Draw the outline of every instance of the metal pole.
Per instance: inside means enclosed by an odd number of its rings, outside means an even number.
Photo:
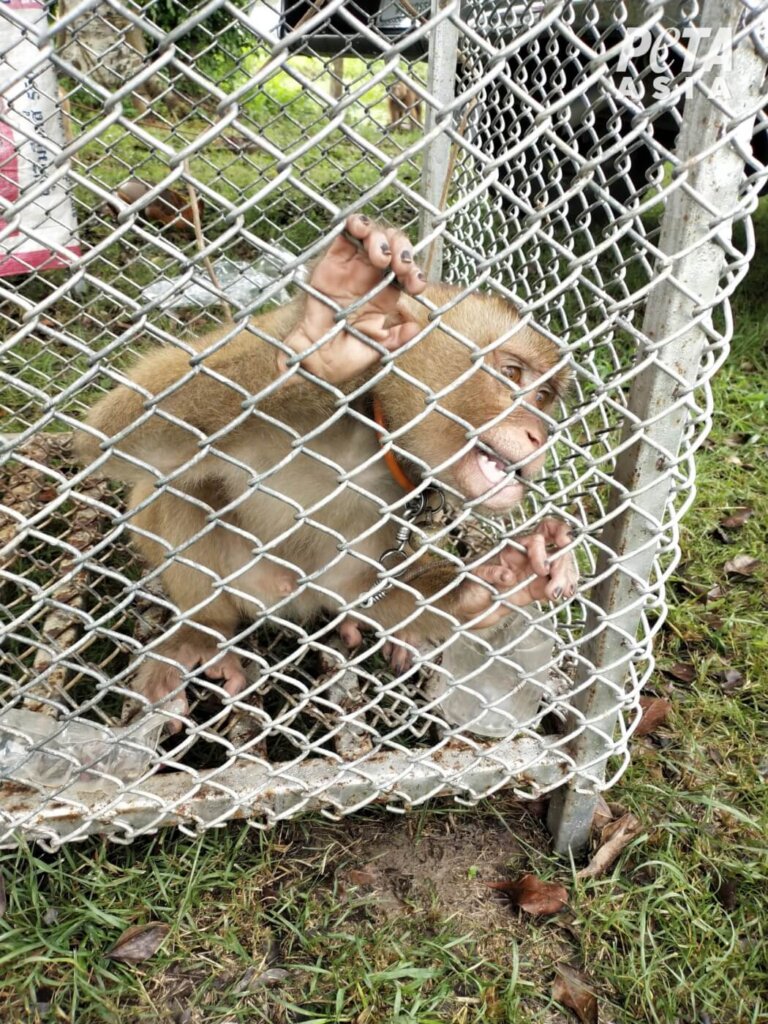
[[[680,161],[675,174],[685,180],[669,197],[661,232],[659,281],[649,294],[643,328],[649,344],[642,357],[655,356],[633,381],[622,440],[623,452],[615,477],[610,510],[612,517],[600,540],[608,553],[598,567],[598,582],[591,597],[595,607],[585,626],[589,639],[583,650],[585,668],[572,704],[571,727],[579,730],[569,750],[578,768],[575,778],[553,796],[549,819],[556,851],[578,853],[587,845],[598,790],[604,779],[607,759],[615,750],[613,737],[629,664],[639,651],[636,634],[659,541],[678,456],[688,421],[687,408],[707,343],[711,309],[718,300],[719,283],[734,221],[746,215],[746,202],[738,196],[744,173],[742,152],[749,152],[755,113],[759,109],[765,75],[765,60],[747,33],[733,50],[730,71],[713,62],[686,103],[677,152]],[[735,34],[744,28],[750,10],[739,0],[705,0],[701,26],[711,28],[710,43],[715,47],[725,26]]]
[[[447,17],[443,17],[429,34],[428,88],[437,105],[427,104],[425,133],[427,137],[443,123],[449,126],[454,116],[451,106],[455,95],[459,32],[458,27]],[[442,212],[443,199],[451,160],[451,139],[445,131],[440,131],[424,149],[421,192],[426,202],[419,214],[419,238],[427,238],[438,228],[440,233],[430,245],[429,276],[432,281],[441,281],[443,256],[442,228],[433,211]],[[432,0],[431,14],[433,18],[448,7],[455,7],[458,13],[459,4],[454,0]],[[445,108],[451,109],[451,113],[445,114]]]

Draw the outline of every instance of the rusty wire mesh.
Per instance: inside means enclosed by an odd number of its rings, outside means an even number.
[[[652,669],[651,640],[665,618],[664,584],[677,558],[677,523],[694,495],[694,455],[712,415],[708,381],[726,355],[731,328],[727,298],[746,270],[752,250],[749,216],[764,182],[764,9],[717,2],[703,12],[725,31],[701,34],[697,4],[469,3],[365,4],[182,4],[162,23],[152,3],[61,2],[49,19],[32,1],[4,4],[5,119],[17,129],[28,88],[54,81],[61,125],[34,129],[49,175],[61,181],[75,212],[78,251],[56,242],[63,269],[39,269],[0,279],[5,457],[2,470],[3,663],[0,678],[0,735],[27,753],[0,791],[0,841],[20,830],[50,843],[102,830],[125,840],[170,821],[190,830],[244,816],[259,826],[312,807],[336,817],[378,799],[397,809],[446,792],[469,802],[509,785],[525,797],[558,788],[590,798],[624,770],[640,690]],[[125,380],[125,369],[151,345],[177,346],[233,316],[237,322],[303,288],[304,266],[351,212],[363,212],[408,230],[433,276],[512,299],[525,320],[556,341],[576,383],[548,449],[548,470],[512,521],[483,516],[454,499],[442,531],[465,562],[554,513],[573,526],[582,583],[566,605],[527,606],[513,640],[481,647],[482,671],[452,672],[451,640],[419,655],[405,675],[393,675],[382,655],[387,636],[371,636],[351,655],[335,639],[338,616],[296,623],[278,602],[232,642],[245,664],[250,688],[233,705],[200,675],[189,679],[190,708],[182,733],[155,746],[129,722],[135,670],[175,624],[178,611],[132,549],[125,491],[74,465],[70,434],[99,395]],[[0,187],[2,252],[12,252],[24,232],[22,214],[42,194],[39,180],[17,194]],[[387,88],[396,80],[409,86],[425,110],[425,123],[388,123]],[[30,750],[6,713],[24,708],[58,724]],[[86,760],[62,742],[71,723],[106,726]],[[140,765],[122,778],[105,754],[118,736]],[[11,60],[21,26],[36,45],[21,70]],[[509,679],[504,698],[481,695],[490,670]],[[451,713],[447,697],[482,692],[462,717]],[[679,149],[694,108],[707,124]],[[496,734],[484,735],[490,701]],[[721,60],[704,59],[716,38]]]

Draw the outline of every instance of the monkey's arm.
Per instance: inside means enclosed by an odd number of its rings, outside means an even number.
[[[578,568],[570,547],[573,537],[566,522],[549,516],[541,521],[533,532],[516,538],[496,555],[464,572],[453,560],[431,553],[420,559],[403,578],[408,588],[394,588],[376,609],[376,616],[385,628],[395,633],[395,642],[389,655],[394,669],[403,670],[410,662],[409,645],[416,647],[423,641],[438,642],[448,638],[456,621],[470,630],[486,629],[497,624],[516,607],[524,607],[534,602],[558,601],[572,597],[576,590],[579,577]],[[423,612],[414,618],[414,606],[422,605]],[[414,601],[413,590],[422,596]]]
[[[414,296],[426,288],[424,276],[414,262],[407,237],[397,231],[380,227],[365,217],[354,215],[347,220],[347,235],[338,236],[312,270],[307,296],[255,319],[247,328],[228,340],[229,327],[219,330],[196,345],[150,352],[130,373],[130,383],[117,388],[95,405],[75,442],[80,461],[91,464],[100,456],[103,438],[114,439],[111,458],[103,469],[118,479],[133,481],[146,477],[146,463],[161,473],[170,473],[194,459],[204,439],[238,422],[250,399],[262,413],[291,424],[298,410],[332,406],[333,396],[295,368],[289,368],[290,352],[299,357],[301,367],[317,378],[338,385],[357,378],[379,360],[381,348],[392,352],[416,335],[419,328],[399,306],[400,290],[393,283],[382,287],[382,273],[392,269],[403,291]],[[352,307],[371,291],[373,296],[356,306],[344,322],[336,322],[337,311]],[[206,468],[197,462],[195,473],[206,476]],[[359,333],[377,343],[379,349],[361,339]],[[282,348],[269,342],[270,337],[283,343]],[[201,355],[187,351],[196,347]]]

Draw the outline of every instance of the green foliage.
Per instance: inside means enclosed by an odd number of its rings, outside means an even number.
[[[180,45],[186,53],[193,55],[207,49],[214,43],[216,51],[223,50],[232,55],[251,45],[252,34],[222,5],[215,9],[201,22],[180,37]],[[169,32],[183,25],[196,16],[207,4],[202,0],[191,2],[187,0],[154,0],[146,9],[146,16],[163,31]],[[229,5],[245,11],[252,6],[252,0],[230,0]]]

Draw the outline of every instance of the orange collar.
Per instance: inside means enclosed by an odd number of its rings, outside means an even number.
[[[400,465],[391,449],[384,452],[384,461],[392,476],[396,483],[407,492],[414,490],[414,485],[405,473]],[[376,424],[385,432],[387,428],[385,422],[381,403],[378,397],[374,395],[373,400],[373,417]]]

